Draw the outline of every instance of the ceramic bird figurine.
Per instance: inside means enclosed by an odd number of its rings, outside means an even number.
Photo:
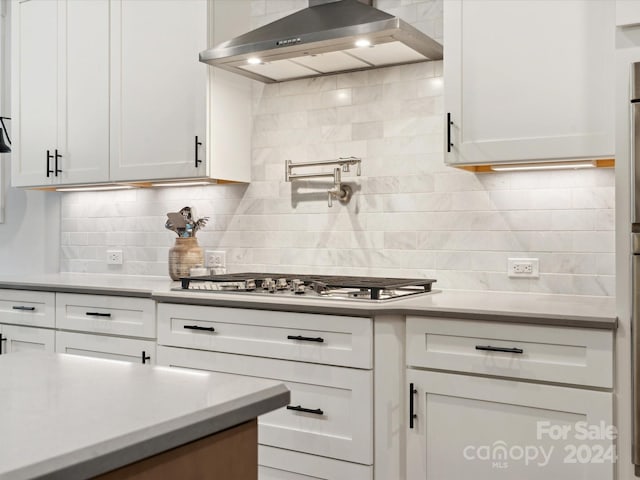
[[[209,217],[204,217],[194,221],[195,214],[194,209],[188,206],[182,208],[179,212],[170,212],[166,214],[168,218],[165,224],[165,228],[175,232],[177,236],[182,238],[195,237],[196,232],[204,227],[209,219]]]

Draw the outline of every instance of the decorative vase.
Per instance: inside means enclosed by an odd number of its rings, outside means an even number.
[[[204,258],[203,249],[199,246],[196,237],[187,237],[185,238],[176,238],[175,244],[169,251],[168,263],[169,269],[169,274],[172,280],[179,280],[180,278],[189,276],[189,270],[194,267],[201,266],[204,264]]]

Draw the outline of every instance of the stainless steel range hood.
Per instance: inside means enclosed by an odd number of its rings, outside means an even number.
[[[356,0],[310,0],[312,6],[230,40],[200,53],[200,61],[267,83],[277,82],[336,73],[431,60],[442,59],[442,45],[402,20]]]

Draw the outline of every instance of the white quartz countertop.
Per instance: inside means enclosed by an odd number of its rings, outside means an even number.
[[[617,322],[614,298],[610,297],[479,291],[449,290],[380,302],[361,300],[353,300],[274,295],[188,291],[173,290],[180,287],[180,282],[173,282],[167,277],[73,274],[52,274],[38,277],[0,276],[0,288],[7,288],[151,297],[160,302],[166,302],[205,305],[319,313],[362,316],[376,316],[388,314],[419,315],[499,321],[610,329],[616,328]]]
[[[0,356],[0,422],[2,433],[0,452],[0,479],[16,480],[41,478],[69,480],[92,477],[239,424],[288,404],[289,392],[284,385],[278,382],[219,374],[60,354],[37,352],[19,352]]]

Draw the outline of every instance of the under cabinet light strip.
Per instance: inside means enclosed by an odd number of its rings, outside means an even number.
[[[154,187],[173,187],[194,186],[203,186],[212,185],[212,182],[204,181],[194,181],[188,182],[189,181],[185,182],[163,183],[152,183],[151,186]]]
[[[593,161],[585,161],[581,162],[566,162],[542,163],[535,164],[531,163],[525,164],[495,165],[491,165],[490,169],[497,172],[510,171],[522,171],[545,170],[574,169],[579,169],[596,168],[596,163]]]
[[[113,185],[111,186],[95,186],[73,187],[57,188],[56,191],[61,192],[72,192],[95,191],[103,191],[120,190],[131,189],[135,187],[124,185]]]

